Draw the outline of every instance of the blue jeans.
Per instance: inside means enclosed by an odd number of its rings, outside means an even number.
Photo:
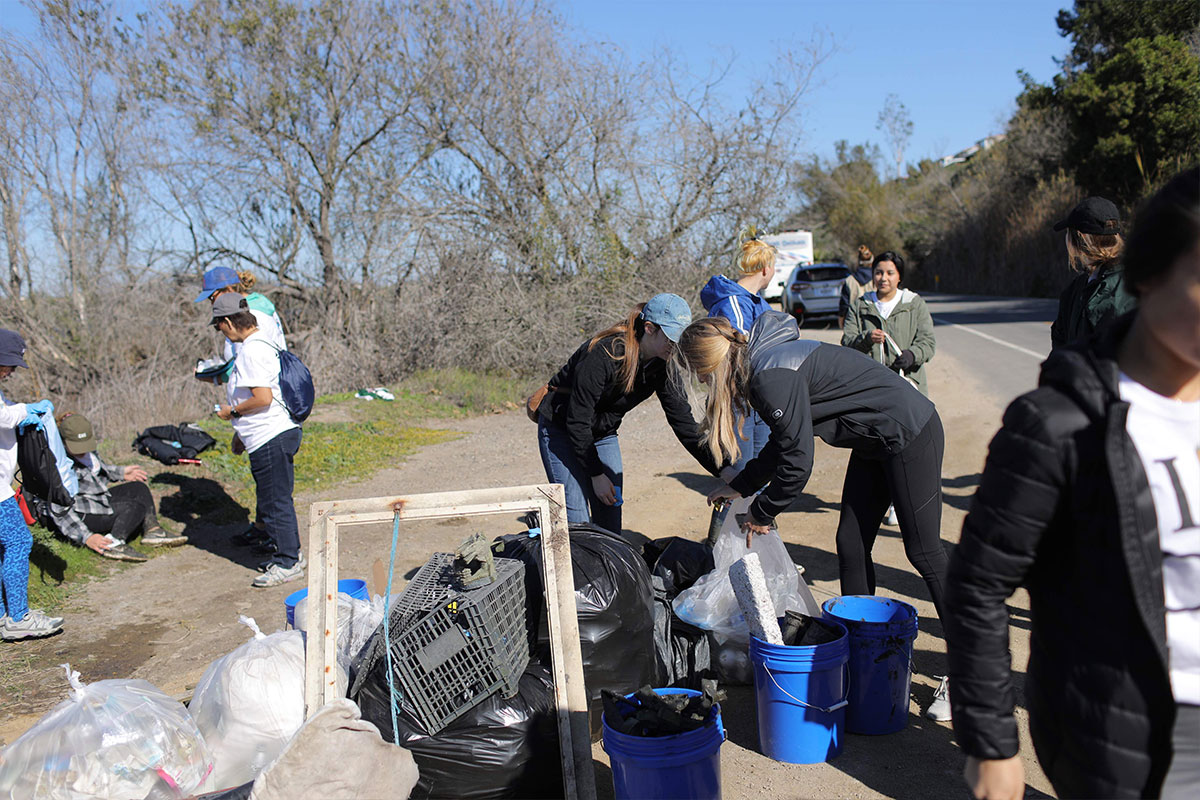
[[[766,444],[770,434],[769,427],[757,412],[751,409],[748,415],[744,417],[741,433],[745,440],[739,440],[740,455],[732,465],[739,473],[748,461],[757,456]]]
[[[564,485],[569,523],[590,523],[619,534],[622,522],[621,506],[608,506],[595,497],[589,472],[574,453],[567,431],[559,425],[540,419],[538,423],[539,448],[548,481]],[[622,462],[617,434],[613,434],[594,441],[605,473],[617,488],[621,488],[623,483]]]
[[[278,435],[249,455],[251,471],[256,484],[257,506],[267,533],[278,549],[271,561],[287,568],[294,566],[300,556],[300,544],[297,519],[293,499],[294,477],[294,457],[301,444],[302,432],[300,428],[293,428]]]
[[[15,496],[0,502],[0,616],[8,616],[15,620],[23,620],[27,613],[27,590],[29,575],[29,559],[32,543],[32,534],[28,527]]]

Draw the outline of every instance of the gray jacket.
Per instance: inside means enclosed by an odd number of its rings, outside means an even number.
[[[874,291],[864,294],[853,304],[844,324],[841,344],[868,354],[878,362],[882,345],[873,345],[870,338],[871,331],[881,329],[891,336],[902,350],[910,350],[914,357],[913,367],[905,370],[905,376],[912,378],[919,390],[928,397],[924,364],[933,358],[936,347],[932,317],[923,299],[909,289],[900,289],[900,300],[885,321],[875,305],[876,295]],[[883,365],[892,367],[898,355],[889,349],[883,355]]]

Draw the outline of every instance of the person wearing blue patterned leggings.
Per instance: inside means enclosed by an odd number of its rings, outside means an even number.
[[[54,411],[48,399],[30,404],[16,403],[11,405],[0,393],[0,637],[7,641],[48,636],[61,630],[63,618],[49,617],[41,611],[28,609],[27,590],[32,536],[11,488],[16,468],[16,428],[24,423],[37,424],[41,417]],[[0,329],[0,380],[6,379],[18,366],[26,367],[23,357],[26,345],[20,335],[10,330]]]

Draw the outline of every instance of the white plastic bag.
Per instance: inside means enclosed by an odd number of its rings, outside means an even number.
[[[777,531],[753,537],[752,546],[747,549],[745,533],[741,532],[736,517],[746,512],[753,498],[738,498],[733,501],[714,549],[714,570],[701,578],[691,587],[680,593],[673,601],[673,609],[679,618],[698,627],[713,631],[714,637],[719,644],[730,640],[748,646],[749,636],[747,626],[730,583],[728,571],[731,564],[752,552],[758,555],[776,613],[781,618],[788,609],[814,614],[806,600],[806,593],[801,591],[799,575]]]
[[[84,685],[65,663],[72,693],[9,746],[0,751],[0,797],[23,800],[35,797],[39,800],[125,800],[150,797],[174,800],[195,794],[214,764],[204,739],[187,708],[144,680],[104,680]]]
[[[252,619],[241,615],[238,620],[252,629],[254,637],[209,665],[196,688],[189,708],[213,755],[213,775],[204,788],[213,790],[239,786],[252,780],[283,751],[289,740],[304,723],[305,648],[303,634],[295,629],[264,635]],[[339,668],[339,685],[344,693],[344,673]]]

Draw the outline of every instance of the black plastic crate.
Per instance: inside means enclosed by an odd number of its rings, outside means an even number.
[[[527,634],[524,564],[517,560],[496,558],[497,579],[488,585],[467,589],[458,589],[453,554],[439,553],[420,569],[397,599],[390,613],[389,633],[397,675],[399,700],[416,714],[431,735],[497,691],[507,698],[515,694],[530,657]],[[385,655],[383,633],[380,629],[361,672],[365,674]]]

